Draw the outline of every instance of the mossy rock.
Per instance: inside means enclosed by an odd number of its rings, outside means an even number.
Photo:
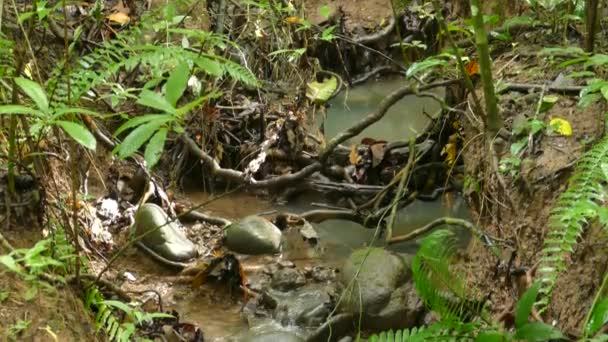
[[[154,230],[141,239],[141,243],[167,260],[180,262],[187,261],[196,257],[197,253],[195,245],[184,235],[179,226],[178,221],[167,223],[170,219],[163,209],[156,204],[148,203],[144,203],[138,211],[135,217],[135,222],[131,229],[135,236],[139,236],[150,230]]]
[[[280,250],[282,234],[280,230],[271,222],[259,216],[248,216],[237,222],[233,223],[226,228],[224,232],[224,246],[230,250],[237,253],[250,255],[271,254],[278,253]]]
[[[347,286],[353,278],[357,277],[351,292],[347,293],[341,309],[356,315],[363,314],[363,322],[366,328],[379,329],[403,328],[412,325],[416,320],[422,308],[411,282],[411,269],[409,263],[401,256],[381,248],[372,247],[366,260],[365,257],[368,252],[367,248],[356,250],[347,259],[343,268],[342,277],[343,284]]]

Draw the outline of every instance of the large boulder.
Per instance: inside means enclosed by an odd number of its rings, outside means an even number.
[[[183,234],[177,221],[168,222],[171,220],[162,208],[155,204],[149,203],[145,203],[139,209],[135,217],[135,222],[131,229],[136,237],[150,231],[152,231],[140,240],[143,245],[167,260],[176,262],[187,261],[197,256],[197,250],[195,245]]]
[[[271,222],[259,216],[248,216],[237,222],[233,223],[226,228],[224,232],[224,246],[236,253],[252,255],[269,254],[279,253],[280,249],[282,234],[280,230]]]
[[[380,248],[371,248],[368,256],[368,248],[363,248],[353,252],[346,261],[342,273],[342,281],[344,285],[348,286],[352,279],[356,278],[350,291],[347,287],[342,309],[356,315],[362,314],[365,328],[380,330],[404,328],[412,326],[417,323],[424,311],[423,303],[418,297],[411,281],[411,271],[409,263],[400,256]]]

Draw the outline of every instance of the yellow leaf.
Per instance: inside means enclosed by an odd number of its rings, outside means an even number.
[[[352,145],[351,150],[349,156],[349,160],[352,166],[353,165],[357,165],[361,158],[358,153],[357,145]]]
[[[130,21],[130,17],[126,14],[122,12],[117,12],[112,14],[111,14],[106,17],[109,20],[113,22],[120,23],[118,24],[124,25],[128,24]]]
[[[441,155],[446,155],[445,160],[446,164],[450,166],[454,164],[456,160],[457,154],[457,145],[454,143],[449,143],[447,144],[446,144],[441,152]]]
[[[301,19],[299,17],[295,16],[289,16],[284,19],[285,23],[292,24],[297,24],[301,22]]]
[[[560,118],[553,118],[550,122],[550,126],[558,133],[564,136],[571,136],[572,134],[572,129],[571,125],[567,120]]]

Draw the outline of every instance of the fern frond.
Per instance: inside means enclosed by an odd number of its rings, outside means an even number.
[[[483,308],[483,301],[469,300],[468,296],[472,294],[467,292],[467,288],[458,276],[453,274],[450,269],[450,260],[457,248],[459,242],[454,232],[450,230],[445,229],[436,231],[424,239],[412,263],[413,277],[417,291],[429,308],[439,313],[444,320],[464,321],[469,320],[480,313]]]
[[[544,241],[544,246],[540,263],[539,271],[542,282],[539,299],[536,304],[540,312],[544,311],[548,305],[553,288],[559,274],[567,268],[566,259],[573,251],[582,234],[587,223],[598,216],[601,209],[597,202],[606,194],[603,184],[606,180],[606,166],[608,162],[608,137],[605,138],[584,154],[578,163],[569,181],[567,190],[561,194],[551,212],[549,223],[550,231]]]
[[[433,341],[469,341],[474,340],[474,336],[472,332],[463,332],[451,329],[441,322],[439,322],[426,327],[416,327],[394,331],[393,330],[385,331],[373,335],[368,338],[368,342],[414,342]]]
[[[85,305],[90,311],[96,311],[95,320],[96,331],[103,331],[107,336],[110,341],[124,342],[131,341],[135,330],[135,325],[131,323],[127,324],[121,323],[121,320],[117,317],[112,309],[112,306],[105,304],[103,296],[95,286],[92,286],[87,289]]]
[[[231,60],[210,54],[204,53],[185,48],[180,45],[160,46],[149,44],[140,45],[135,41],[136,33],[140,29],[136,27],[131,30],[120,34],[117,38],[105,42],[91,53],[80,58],[77,65],[71,65],[69,75],[70,93],[69,99],[73,102],[77,101],[91,90],[111,79],[121,70],[131,71],[138,67],[147,69],[154,75],[158,77],[182,62],[192,63],[204,57],[214,63],[197,63],[199,70],[215,77],[229,77],[236,81],[241,82],[249,86],[256,86],[258,82],[254,74],[247,68]],[[55,107],[61,107],[68,103],[68,78],[65,74],[65,63],[55,69],[47,85],[48,92],[53,94],[52,101]],[[215,37],[207,42],[222,44],[226,41]]]

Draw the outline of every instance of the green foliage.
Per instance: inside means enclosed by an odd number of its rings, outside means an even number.
[[[450,331],[444,327],[439,323],[428,327],[424,327],[405,329],[394,331],[393,330],[385,331],[373,335],[368,338],[368,342],[413,342],[433,340],[439,340],[443,341],[458,340],[455,336],[450,336]]]
[[[157,163],[164,148],[165,140],[170,129],[178,133],[184,131],[182,124],[187,114],[210,98],[218,96],[220,93],[213,93],[203,96],[178,108],[176,106],[186,89],[190,73],[187,63],[182,63],[171,73],[166,82],[164,95],[145,89],[140,93],[137,103],[144,106],[163,112],[162,114],[146,114],[132,118],[119,127],[115,134],[119,134],[127,129],[135,128],[126,136],[123,142],[116,147],[114,152],[117,152],[120,158],[126,158],[137,152],[146,142],[150,141],[146,148],[144,157],[148,168],[152,168]]]
[[[541,296],[537,304],[542,312],[547,307],[551,293],[559,273],[567,268],[566,259],[573,251],[587,223],[598,216],[603,223],[607,222],[604,208],[597,203],[606,193],[602,184],[607,180],[608,146],[608,138],[604,138],[581,158],[568,184],[568,189],[560,195],[555,206],[552,210],[549,222],[551,230],[546,236],[539,271],[542,286],[540,290]]]
[[[480,313],[483,307],[483,302],[467,299],[470,294],[460,278],[453,274],[450,270],[450,260],[456,250],[458,242],[453,231],[449,230],[437,230],[424,239],[412,263],[413,278],[418,292],[428,307],[441,315],[442,319],[458,321],[470,319]]]
[[[120,342],[132,341],[136,330],[137,326],[146,323],[150,323],[155,318],[172,318],[173,316],[162,313],[147,313],[132,307],[123,302],[114,300],[106,300],[95,286],[87,288],[85,302],[85,307],[92,311],[96,311],[95,320],[96,331],[103,331],[107,334],[108,340]],[[122,320],[118,317],[125,317]],[[120,316],[116,313],[122,314]]]
[[[84,147],[94,150],[96,147],[96,139],[88,129],[80,123],[72,121],[67,121],[76,114],[81,113],[92,115],[97,115],[99,114],[80,108],[50,108],[48,99],[45,92],[39,84],[30,80],[19,77],[15,79],[16,85],[30,98],[35,106],[7,105],[0,106],[0,114],[11,115],[29,115],[34,121],[32,127],[35,133],[43,134],[50,126],[59,126],[69,136]]]

